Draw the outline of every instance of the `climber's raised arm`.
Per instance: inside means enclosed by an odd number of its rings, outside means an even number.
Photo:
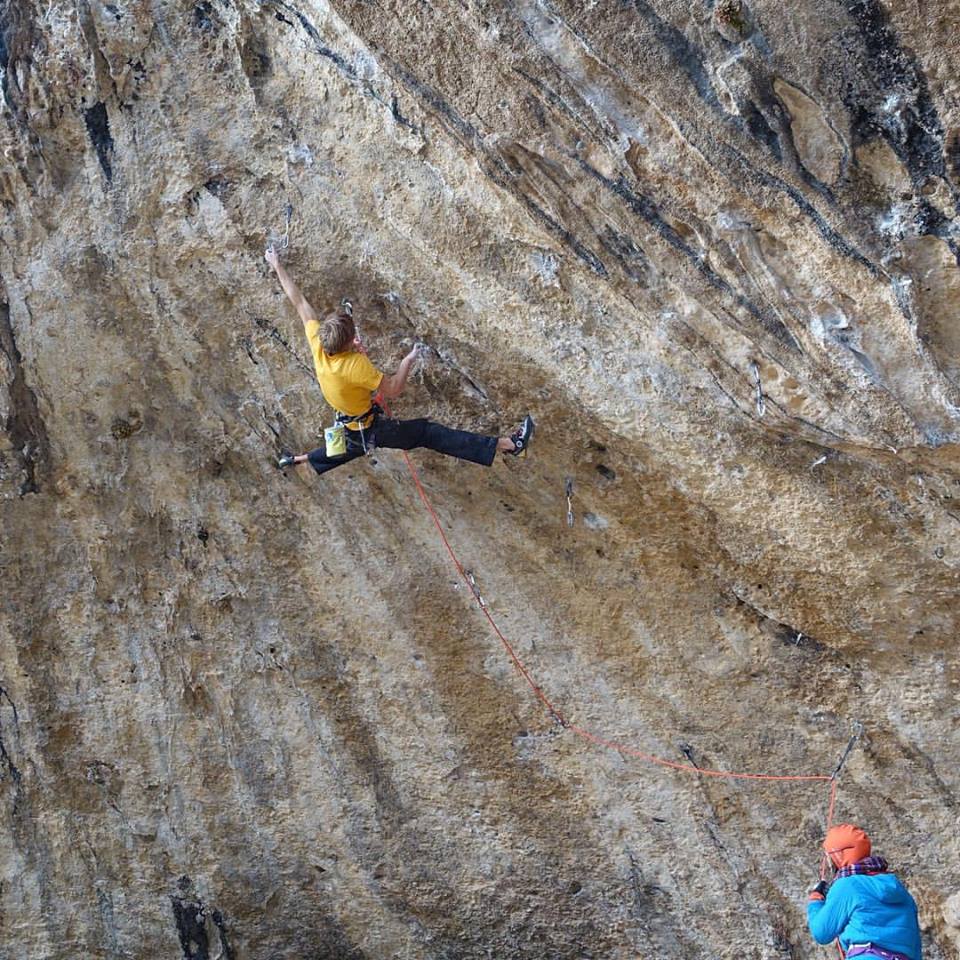
[[[379,388],[379,393],[386,399],[391,399],[400,396],[407,383],[412,367],[418,356],[421,349],[420,345],[415,345],[411,351],[404,357],[395,373],[384,376]]]
[[[313,308],[280,262],[276,250],[271,246],[266,249],[265,259],[276,273],[285,293],[296,309],[305,325],[317,322],[317,317]]]

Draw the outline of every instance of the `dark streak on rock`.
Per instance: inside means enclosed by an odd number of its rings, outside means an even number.
[[[30,4],[14,2],[0,2],[0,86],[5,104],[21,128],[30,131],[27,110],[27,98],[22,96],[24,92],[20,85],[17,68],[21,70],[27,83],[33,62],[33,51],[35,43],[35,27],[31,17],[32,9]],[[31,130],[28,134],[30,141],[36,143],[36,135]]]
[[[194,24],[199,31],[207,33],[216,33],[220,25],[214,9],[209,0],[201,0],[194,6]]]
[[[101,101],[84,111],[84,119],[91,142],[95,149],[103,172],[108,182],[112,182],[112,170],[111,159],[114,149],[114,142],[110,133],[109,120],[105,104]]]
[[[534,203],[532,199],[520,191],[519,197],[533,217],[544,225],[570,248],[576,256],[589,266],[593,272],[604,279],[608,278],[608,272],[603,262],[577,239],[575,235],[544,210]]]
[[[482,150],[482,144],[476,128],[460,115],[429,85],[421,81],[396,61],[391,61],[391,73],[399,77],[403,84],[428,105],[454,134],[466,145],[475,150]],[[502,161],[498,161],[504,172],[509,176],[511,172]]]
[[[5,297],[0,302],[0,349],[5,355],[13,376],[8,386],[11,401],[8,416],[3,426],[18,457],[24,477],[19,489],[19,496],[40,492],[39,477],[49,462],[49,441],[45,425],[40,414],[36,396],[27,383],[24,375],[22,358],[16,343],[10,317],[9,305]],[[0,295],[5,290],[0,278]]]
[[[228,193],[233,185],[230,181],[222,177],[214,177],[204,183],[203,188],[213,196],[222,201],[227,198]]]
[[[674,228],[663,219],[654,203],[649,198],[633,193],[622,174],[615,180],[606,177],[581,157],[577,157],[580,167],[606,189],[622,199],[631,211],[655,229],[660,236],[671,246],[686,257],[711,286],[733,297],[737,304],[757,320],[765,330],[791,349],[799,351],[800,347],[790,332],[780,320],[755,304],[742,294],[734,290],[731,285],[708,265],[702,255],[683,240]]]
[[[107,939],[107,955],[112,958],[118,956],[118,935],[115,916],[114,904],[112,896],[108,891],[98,887],[96,893],[99,912],[104,935]]]
[[[338,70],[350,79],[356,82],[359,78],[357,73],[341,55],[324,44],[318,30],[307,17],[295,8],[281,0],[273,0],[276,6],[285,10],[296,18],[305,32],[313,42],[315,49],[318,54],[334,63]]]
[[[666,21],[644,0],[623,0],[629,5],[635,8],[642,18],[652,27],[656,40],[668,53],[677,67],[685,73],[701,98],[722,121],[746,132],[768,149],[778,162],[782,162],[783,158],[779,134],[770,124],[763,112],[753,101],[745,100],[739,104],[740,116],[730,115],[721,105],[705,65],[707,57],[704,50],[687,38],[683,32]],[[770,107],[773,102],[772,95],[766,105]],[[758,90],[761,84],[755,80]]]
[[[408,128],[412,129],[416,129],[413,123],[404,116],[400,110],[397,97],[395,95],[391,97],[390,106],[391,113],[395,121]]]
[[[852,119],[852,132],[855,144],[866,142],[882,135],[909,172],[915,186],[920,186],[928,176],[946,176],[943,143],[943,127],[930,96],[925,77],[919,64],[899,44],[896,35],[887,23],[887,16],[879,0],[847,0],[846,5],[865,51],[865,57],[854,60],[856,73],[850,77],[844,98]]]
[[[952,182],[955,187],[960,187],[960,128],[952,132],[948,141],[945,145],[945,154],[947,166],[947,170]],[[955,204],[958,213],[960,213],[960,199]]]
[[[358,84],[366,95],[389,109],[395,120],[403,126],[415,132],[421,132],[417,126],[402,115],[398,107],[396,97],[392,97],[390,104],[366,82],[358,74],[345,58],[324,43],[318,30],[306,16],[283,0],[268,0],[277,6],[281,7],[296,18],[304,31],[312,41],[317,54],[331,61],[341,73],[353,82]],[[274,11],[277,19],[291,26],[294,24],[278,11]]]
[[[275,325],[263,318],[254,318],[254,322],[259,329],[265,332],[285,350],[293,359],[296,363],[312,377],[314,376],[314,369],[304,361],[299,352],[295,350],[284,336]]]
[[[22,775],[9,754],[4,741],[2,719],[0,719],[0,761],[6,767],[11,780],[14,785],[16,796],[19,797],[22,780]],[[8,702],[12,710],[15,730],[19,730],[19,720],[16,706],[5,689],[0,685],[0,697]]]
[[[184,960],[210,960],[209,941],[206,929],[204,908],[202,902],[171,897],[171,903]]]
[[[604,136],[596,127],[591,128],[587,118],[578,114],[558,93],[541,80],[520,67],[514,67],[514,71],[522,77],[536,89],[546,100],[552,106],[560,111],[577,126],[587,128],[592,136],[599,140]],[[538,115],[538,119],[543,118],[544,114],[542,106],[534,99],[534,108]]]
[[[754,102],[747,101],[740,104],[740,109],[747,131],[756,139],[768,148],[778,162],[782,162],[783,156],[779,134],[772,128],[764,115]]]
[[[764,624],[770,636],[784,645],[804,650],[808,653],[822,653],[825,649],[823,644],[794,627],[769,616],[739,594],[736,590],[731,590],[738,606],[745,607],[757,618],[758,624]]]
[[[545,226],[566,245],[599,276],[607,279],[608,273],[603,262],[567,229],[516,186],[516,182],[522,175],[522,171],[513,168],[500,156],[492,152],[483,142],[476,128],[460,115],[431,87],[418,79],[401,65],[392,60],[391,72],[401,80],[407,88],[427,104],[448,130],[458,138],[464,146],[480,155],[486,162],[486,173],[497,184],[510,192],[522,202],[533,217]]]
[[[653,29],[656,39],[670,54],[675,63],[687,76],[698,92],[702,99],[712,106],[719,109],[720,105],[704,63],[705,57],[702,49],[693,43],[678,29],[661,18],[645,0],[627,0]]]
[[[858,66],[856,80],[848,85],[845,101],[851,113],[855,145],[883,135],[905,165],[918,188],[929,175],[946,177],[942,126],[931,100],[924,75],[918,65],[903,51],[885,20],[885,14],[878,0],[845,0],[850,14],[858,25],[861,43],[865,46],[866,78]],[[730,116],[722,109],[704,66],[705,52],[675,27],[665,22],[645,0],[622,0],[634,8],[652,27],[657,39],[689,79],[701,97],[722,120],[748,133],[782,162],[784,153],[780,137],[760,108],[773,108],[776,102],[772,95],[759,106],[750,101],[740,103],[741,117]],[[832,228],[804,196],[780,178],[751,168],[755,176],[768,186],[786,194],[804,215],[812,219],[821,235],[835,249],[865,266],[876,277],[882,272]],[[949,220],[935,215],[927,217],[929,232],[947,241],[960,264],[960,245],[948,234]],[[883,113],[877,97],[887,98],[892,91],[910,95],[894,120]],[[797,173],[805,183],[832,204],[837,202],[833,192],[797,163]],[[755,78],[755,88],[760,92],[768,78]],[[859,65],[861,57],[849,59]]]
[[[600,236],[600,241],[604,248],[619,261],[623,270],[630,279],[644,287],[648,284],[650,269],[650,264],[644,252],[632,237],[620,233],[609,226]]]
[[[934,786],[934,790],[939,796],[944,805],[949,809],[958,806],[958,799],[950,787],[937,772],[933,759],[919,747],[902,736],[898,736],[898,742],[904,756],[925,769]]]
[[[960,242],[958,242],[954,228],[954,222],[943,214],[941,210],[925,199],[921,199],[918,203],[914,219],[914,227],[918,234],[935,236],[944,241],[953,254],[960,267]]]
[[[806,217],[812,221],[821,235],[831,247],[865,267],[875,277],[881,276],[883,271],[853,246],[829,224],[814,206],[795,188],[780,178],[756,167],[742,154],[733,147],[726,145],[720,148],[734,164],[740,167],[748,177],[769,188],[786,195]]]
[[[7,38],[8,32],[12,32],[13,26],[11,22],[12,16],[12,4],[3,4],[0,8],[0,89],[4,103],[12,106],[13,100],[10,95],[9,80],[11,73],[10,55]]]
[[[266,45],[261,37],[252,32],[246,38],[240,48],[240,57],[241,67],[249,82],[251,87],[255,91],[264,84],[266,80],[272,73],[272,62]]]
[[[19,715],[15,704],[6,689],[2,686],[0,686],[0,699],[5,699],[8,703],[12,711],[15,729],[19,732]]]
[[[222,913],[218,910],[214,910],[211,915],[212,920],[218,931],[221,947],[221,954],[222,960],[236,960],[236,956],[229,943],[226,932],[226,924]]]

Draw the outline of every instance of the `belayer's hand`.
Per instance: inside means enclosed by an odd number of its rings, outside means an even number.
[[[826,880],[820,879],[816,885],[810,893],[809,898],[811,900],[825,900],[829,885]]]
[[[278,268],[279,262],[279,257],[274,247],[271,245],[267,247],[264,257],[267,263],[274,269]]]

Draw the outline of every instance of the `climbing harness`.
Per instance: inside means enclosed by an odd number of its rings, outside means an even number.
[[[377,417],[383,410],[378,403],[374,402],[368,410],[358,415],[351,415],[340,412],[336,414],[334,426],[325,431],[325,435],[332,431],[339,430],[343,440],[343,453],[346,453],[346,427],[350,424],[356,424],[359,432],[362,446],[365,455],[372,453],[375,444],[374,435],[370,432],[368,440],[368,433],[374,425]],[[336,455],[328,452],[328,456]],[[370,424],[365,423],[370,418]]]

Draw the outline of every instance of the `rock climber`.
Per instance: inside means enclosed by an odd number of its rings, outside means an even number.
[[[834,868],[835,874],[832,884],[821,879],[810,894],[808,906],[808,926],[815,940],[822,945],[838,938],[847,958],[866,957],[887,960],[921,960],[921,941],[916,904],[904,886],[888,869],[885,859],[871,856],[871,840],[860,827],[850,824],[839,824],[828,831],[823,847]]]
[[[319,475],[348,462],[376,447],[408,450],[423,447],[460,459],[488,466],[492,464],[497,452],[515,456],[526,452],[534,432],[534,420],[528,415],[509,437],[488,436],[449,428],[427,419],[399,420],[386,416],[374,399],[375,394],[387,400],[397,397],[402,393],[420,349],[417,345],[404,357],[395,373],[385,375],[370,362],[358,337],[351,312],[344,308],[328,313],[321,323],[312,307],[280,262],[276,250],[270,246],[264,258],[276,273],[285,293],[300,315],[314,360],[315,372],[325,399],[336,410],[336,424],[326,432],[327,445],[300,455],[285,454],[277,461],[280,469],[308,462]]]

